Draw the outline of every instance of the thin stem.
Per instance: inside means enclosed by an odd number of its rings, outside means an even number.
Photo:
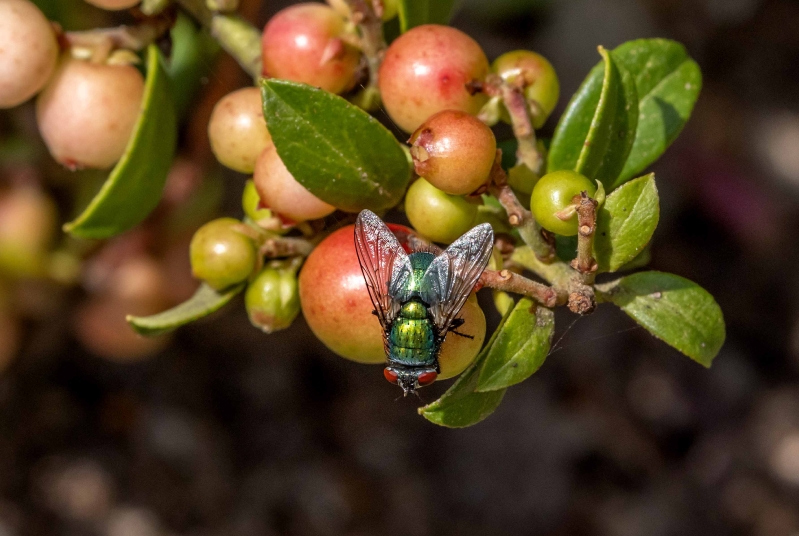
[[[346,0],[352,12],[352,21],[358,26],[360,35],[359,44],[367,64],[369,79],[367,84],[354,100],[360,106],[368,111],[376,110],[380,104],[380,95],[378,87],[378,74],[387,46],[384,38],[382,21],[380,16],[373,7],[373,3],[362,0]],[[382,2],[376,2],[377,6],[382,7]]]
[[[268,258],[291,257],[297,256],[304,257],[308,256],[313,249],[313,244],[309,241],[301,238],[285,237],[276,237],[266,239],[260,247],[259,251],[262,256]]]
[[[566,303],[572,312],[583,315],[593,312],[596,306],[596,299],[593,287],[584,283],[582,274],[577,272],[561,261],[556,261],[548,264],[541,262],[529,247],[520,247],[515,249],[511,260],[517,263],[541,277],[552,285],[553,289],[558,293],[559,299],[558,303]]]
[[[596,212],[598,204],[597,201],[589,197],[585,191],[574,197],[573,202],[575,204],[578,218],[578,236],[577,257],[572,261],[571,266],[580,273],[583,274],[583,282],[587,284],[593,283],[594,276],[597,269],[597,263],[593,256],[593,244],[596,227]]]
[[[164,16],[144,19],[141,23],[134,26],[122,26],[64,33],[64,38],[71,47],[84,48],[104,51],[105,58],[113,49],[141,50],[155,41],[170,29],[175,21],[174,16]]]
[[[536,136],[531,115],[532,111],[524,93],[524,87],[516,84],[509,84],[497,75],[489,75],[479,87],[483,92],[492,97],[500,97],[509,115],[514,133],[518,143],[517,154],[517,161],[524,164],[538,176],[542,172],[544,163],[543,158],[538,149]]]
[[[497,150],[497,154],[491,172],[489,189],[497,198],[507,213],[509,224],[519,229],[520,235],[525,243],[529,245],[539,259],[544,262],[552,262],[555,258],[555,251],[552,242],[546,238],[541,229],[533,217],[531,212],[524,208],[519,202],[514,192],[507,183],[507,175],[501,165],[501,150]]]
[[[552,308],[560,302],[562,303],[557,291],[553,288],[529,279],[508,270],[495,271],[493,270],[485,270],[481,275],[479,281],[483,286],[497,290],[518,294],[530,297],[543,306]]]
[[[237,15],[231,14],[216,13],[210,10],[203,0],[176,0],[179,5],[183,9],[210,31],[211,35],[216,39],[224,50],[234,57],[241,67],[255,79],[261,76],[262,72],[261,43],[261,33],[251,24]]]

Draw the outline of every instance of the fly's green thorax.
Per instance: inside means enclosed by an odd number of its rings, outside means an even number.
[[[391,327],[388,335],[389,349],[389,360],[394,362],[412,366],[435,365],[438,351],[435,329],[427,307],[421,300],[415,298],[403,304],[397,317]],[[433,254],[425,252],[418,252],[410,255],[412,274],[406,282],[406,290],[413,292],[421,290],[420,285],[425,271],[434,258]]]

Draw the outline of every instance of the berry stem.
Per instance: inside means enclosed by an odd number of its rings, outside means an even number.
[[[175,20],[174,16],[148,17],[135,26],[122,26],[110,28],[102,28],[85,31],[65,32],[63,38],[71,48],[81,48],[91,50],[92,61],[103,62],[114,49],[137,50],[142,50],[155,41],[171,28]]]
[[[555,258],[555,251],[552,242],[543,234],[542,230],[533,217],[531,212],[523,207],[507,182],[507,175],[501,165],[501,150],[498,149],[494,163],[490,174],[489,189],[506,211],[509,223],[518,229],[523,240],[535,253],[540,260],[545,263],[552,262]]]
[[[592,285],[597,267],[597,263],[593,256],[593,244],[596,227],[596,212],[598,204],[597,201],[589,197],[585,191],[574,197],[573,202],[576,208],[578,219],[578,234],[577,257],[571,262],[571,266],[583,276],[583,283]]]
[[[362,89],[354,99],[355,104],[368,111],[376,110],[380,104],[380,95],[378,87],[378,74],[387,46],[384,38],[382,21],[380,16],[373,8],[372,4],[363,0],[346,0],[352,12],[352,20],[358,27],[360,35],[359,44],[367,64],[369,79],[366,87]]]
[[[310,241],[301,238],[285,237],[274,237],[266,239],[260,247],[259,252],[262,256],[267,258],[294,257],[296,256],[305,257],[310,254],[314,246]]]
[[[242,68],[255,79],[259,78],[262,72],[261,49],[261,33],[251,24],[236,14],[224,14],[211,11],[203,0],[176,0],[179,6],[188,13],[206,28],[223,49],[233,56]]]
[[[561,261],[556,261],[548,264],[541,261],[529,247],[520,247],[515,249],[511,260],[521,265],[547,281],[557,293],[559,298],[558,304],[566,303],[569,309],[574,313],[583,315],[593,312],[596,306],[596,299],[593,287],[583,282],[583,276]]]
[[[559,304],[565,303],[565,294],[559,294],[557,290],[541,283],[532,280],[508,270],[495,271],[493,270],[485,270],[481,275],[479,281],[483,286],[497,290],[518,294],[530,297],[542,305],[551,308]]]
[[[531,109],[524,94],[524,86],[509,84],[497,75],[489,75],[482,85],[482,91],[491,97],[499,96],[508,112],[511,120],[513,131],[518,143],[517,154],[518,163],[523,163],[538,176],[542,173],[544,165],[543,158],[538,149],[536,136],[531,114],[538,112]]]

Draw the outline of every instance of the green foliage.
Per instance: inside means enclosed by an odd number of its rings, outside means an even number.
[[[458,428],[471,426],[487,418],[500,404],[505,393],[504,389],[481,393],[476,391],[480,373],[483,364],[513,310],[509,309],[494,334],[466,371],[461,374],[453,385],[437,400],[418,409],[418,413],[431,422],[445,427]]]
[[[175,151],[177,132],[175,110],[170,92],[168,76],[164,68],[157,46],[151,44],[147,53],[147,76],[141,113],[125,152],[95,197],[81,214],[72,222],[65,224],[64,229],[74,236],[82,238],[107,238],[128,230],[142,221],[158,204]]]
[[[628,182],[608,195],[604,204],[597,213],[597,225],[594,242],[594,253],[601,272],[612,272],[618,270],[637,256],[649,242],[657,226],[659,218],[659,197],[653,173]]]
[[[571,100],[556,129],[548,157],[548,172],[563,170],[573,170],[611,186],[622,169],[633,145],[638,119],[638,102],[634,80],[626,70],[619,67],[608,52],[600,47],[603,62],[593,69]]]
[[[399,9],[400,31],[404,32],[416,26],[433,23],[436,24],[447,24],[451,16],[455,2],[455,0],[399,0]]]
[[[411,168],[405,152],[391,133],[373,117],[340,97],[307,85],[273,79],[261,81],[265,117],[278,154],[295,179],[316,196],[340,209],[355,212],[365,209],[380,211],[393,207],[400,201],[411,176]]]
[[[643,171],[659,157],[677,137],[690,116],[702,86],[702,77],[698,64],[688,56],[684,46],[674,41],[663,39],[641,39],[622,44],[612,52],[614,59],[634,76],[639,98],[639,114],[638,129],[631,153],[616,183],[608,185],[610,189],[628,180]]]
[[[220,48],[207,32],[202,31],[185,15],[179,14],[174,26],[170,32],[172,43],[171,57],[168,63],[167,70],[171,78],[177,117],[184,118],[190,110],[193,98],[201,87],[200,79],[209,74],[214,63],[213,58]]]
[[[637,175],[657,159],[674,140],[688,120],[701,88],[701,74],[697,65],[687,54],[683,46],[673,41],[662,39],[642,39],[621,44],[602,60],[589,74],[570,102],[556,129],[548,161],[549,170],[574,169],[603,182],[609,192]],[[615,66],[619,76],[607,74],[606,65]],[[625,101],[631,106],[633,91],[637,94],[635,107],[621,105]],[[602,97],[616,94],[616,103]],[[638,116],[633,122],[633,112]],[[606,135],[615,132],[616,137]],[[603,162],[596,167],[598,159]]]
[[[235,286],[218,292],[203,282],[190,299],[169,310],[151,316],[141,317],[129,315],[126,319],[133,329],[141,335],[152,336],[160,335],[209,315],[218,310],[244,289],[244,283]]]
[[[549,352],[551,340],[554,332],[554,314],[550,309],[539,307],[529,298],[522,298],[516,305],[488,353],[479,375],[477,392],[486,392],[507,388],[528,378],[540,368]]]
[[[721,309],[709,293],[693,282],[673,274],[651,271],[632,274],[608,284],[595,286],[601,298],[615,304],[652,334],[704,366],[709,367],[723,344],[725,337],[725,326]]]

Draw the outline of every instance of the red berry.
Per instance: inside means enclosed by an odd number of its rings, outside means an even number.
[[[483,79],[489,71],[488,61],[482,49],[471,37],[454,28],[432,24],[415,27],[397,38],[388,49],[379,72],[379,86],[384,106],[392,120],[406,132],[413,132],[431,115],[448,109],[477,114],[487,99],[483,93],[472,95],[466,87],[469,82]]]
[[[344,19],[329,6],[315,3],[302,3],[281,10],[265,26],[262,41],[263,63],[263,75],[313,85],[334,93],[340,93],[350,88],[355,82],[355,73],[359,64],[360,56],[359,52],[340,38],[346,31]]]
[[[260,91],[254,87],[248,87],[231,92],[218,101],[214,108],[208,124],[208,134],[212,151],[220,163],[236,171],[243,173],[252,173],[258,157],[271,142],[271,137],[267,129],[262,107]]]
[[[410,139],[412,155],[416,173],[427,180],[435,187],[449,194],[458,195],[470,194],[486,183],[496,156],[496,140],[491,129],[475,117],[461,111],[447,110],[438,113],[426,120],[414,133]]]

